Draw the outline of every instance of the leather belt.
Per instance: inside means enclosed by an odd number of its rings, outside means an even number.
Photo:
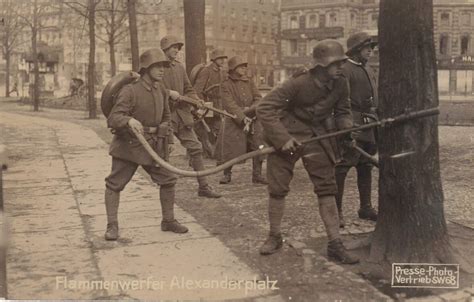
[[[143,129],[145,133],[147,133],[152,134],[157,133],[158,129],[158,127],[145,127],[144,125]]]

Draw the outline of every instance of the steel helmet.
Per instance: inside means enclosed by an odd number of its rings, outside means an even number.
[[[368,46],[372,47],[373,48],[378,44],[377,42],[372,40],[372,38],[368,33],[364,32],[359,32],[350,36],[347,41],[347,49],[348,49],[346,53],[347,55],[351,55],[358,51],[360,51],[363,47]]]
[[[229,71],[231,71],[237,68],[238,66],[246,64],[247,66],[248,62],[243,57],[239,56],[235,56],[231,58],[230,58],[228,62],[228,67]]]
[[[327,39],[319,42],[314,46],[313,51],[314,67],[319,65],[325,67],[326,67],[332,63],[348,59],[344,52],[342,44],[335,40],[331,39]]]
[[[162,50],[166,50],[172,46],[177,44],[180,50],[184,44],[182,41],[175,36],[171,35],[169,35],[164,37],[163,37],[160,42],[160,45]]]
[[[227,57],[229,56],[225,55],[224,50],[220,49],[216,49],[212,51],[210,55],[210,60],[213,61],[219,58],[229,58]]]
[[[153,48],[146,51],[141,54],[139,60],[139,71],[140,73],[145,69],[156,63],[164,63],[168,66],[170,62],[163,51],[162,50],[157,48]]]

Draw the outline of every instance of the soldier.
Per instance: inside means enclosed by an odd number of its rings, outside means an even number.
[[[222,85],[222,96],[223,106],[225,110],[235,115],[236,119],[226,117],[218,137],[217,149],[218,164],[228,161],[249,151],[257,150],[262,143],[261,126],[256,120],[256,107],[261,98],[261,96],[256,86],[247,76],[247,61],[239,56],[234,56],[229,61],[229,78]],[[253,167],[252,178],[252,182],[256,184],[267,184],[266,180],[262,175],[262,168],[263,158],[259,157],[254,157],[252,161]],[[224,170],[223,178],[220,181],[221,184],[227,184],[231,182],[231,173],[232,167]]]
[[[226,79],[226,73],[224,70],[224,66],[228,57],[225,54],[223,50],[215,49],[210,53],[211,64],[202,68],[198,73],[195,80],[194,87],[199,97],[207,102],[211,102],[215,108],[222,109],[222,103],[220,94],[222,82]],[[211,117],[205,117],[204,119],[209,127],[210,133],[207,133],[207,129],[201,125],[196,125],[195,128],[196,133],[204,146],[209,146],[210,152],[207,153],[214,153],[214,148],[222,121],[220,115],[215,114]]]
[[[106,179],[105,201],[107,216],[107,230],[105,234],[105,240],[117,240],[119,236],[118,231],[118,212],[120,193],[131,179],[140,164],[150,176],[153,182],[160,186],[160,199],[162,210],[162,217],[161,227],[162,231],[169,231],[177,233],[185,233],[189,230],[174,219],[175,190],[176,178],[171,172],[156,166],[152,158],[138,140],[128,128],[132,128],[143,134],[156,152],[166,159],[167,147],[166,140],[170,132],[170,112],[168,102],[169,95],[162,83],[165,68],[169,65],[169,61],[161,49],[151,49],[140,55],[140,78],[137,82],[124,86],[121,90],[107,120],[108,126],[116,131],[110,146],[110,154],[112,158],[112,172]]]
[[[188,153],[191,157],[190,162],[195,171],[204,170],[203,155],[202,145],[199,141],[193,129],[194,121],[191,110],[191,106],[183,102],[175,102],[171,104],[171,120],[174,133]],[[170,89],[170,95],[171,99],[176,101],[179,95],[185,95],[197,100],[199,99],[189,80],[184,67],[176,58],[184,43],[174,36],[165,36],[160,41],[161,47],[170,61],[170,67],[165,70],[164,78],[163,82],[166,88]],[[222,196],[211,189],[207,181],[206,177],[198,177],[199,188],[198,193],[199,196],[211,198],[219,198]]]
[[[361,32],[350,36],[347,42],[347,50],[346,55],[350,57],[343,69],[343,73],[349,85],[351,105],[354,125],[358,126],[375,120],[378,101],[376,79],[374,72],[367,64],[368,61],[376,44],[367,33]],[[355,167],[357,172],[357,183],[360,200],[360,208],[358,211],[359,218],[369,220],[376,221],[377,217],[377,211],[372,207],[371,200],[371,192],[372,172],[373,164],[366,158],[362,156],[353,148],[343,148],[343,159],[336,167],[336,180],[338,188],[338,193],[336,197],[340,222],[340,227],[344,227],[345,223],[343,218],[342,203],[345,180],[347,174],[351,167]],[[377,152],[377,148],[375,138],[375,132],[372,128],[359,133],[353,133],[358,146],[373,156]]]
[[[281,222],[284,210],[285,198],[289,191],[289,184],[293,175],[293,170],[296,162],[301,158],[312,183],[318,198],[319,212],[325,227],[328,238],[327,256],[346,264],[358,263],[358,259],[347,252],[340,238],[338,215],[335,197],[337,190],[334,173],[336,158],[330,141],[326,140],[301,145],[301,140],[324,134],[334,125],[339,129],[352,128],[352,123],[348,87],[342,75],[342,67],[347,58],[341,44],[335,40],[328,39],[320,42],[313,49],[314,66],[309,70],[301,72],[274,89],[264,97],[257,107],[257,116],[262,124],[266,140],[279,151],[268,156],[267,171],[269,198],[269,213],[270,231],[269,236],[260,249],[260,254],[265,255],[275,253],[282,247]],[[350,144],[352,139],[348,136],[344,139]]]

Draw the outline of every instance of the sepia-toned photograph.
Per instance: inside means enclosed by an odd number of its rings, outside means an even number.
[[[474,298],[474,40],[474,0],[0,0],[0,300],[42,300],[308,302],[390,301],[411,302],[471,302]]]

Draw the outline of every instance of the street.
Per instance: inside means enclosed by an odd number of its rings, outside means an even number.
[[[217,185],[220,175],[212,175],[211,184],[223,194],[223,198],[215,200],[196,198],[197,182],[191,178],[180,178],[177,187],[177,218],[190,228],[190,234],[180,235],[164,233],[159,230],[160,212],[156,189],[145,173],[139,173],[124,191],[119,213],[122,237],[117,243],[104,241],[105,209],[103,202],[104,177],[110,172],[110,158],[107,153],[110,136],[103,119],[87,120],[80,111],[45,109],[38,113],[31,112],[29,107],[2,101],[0,116],[2,140],[9,150],[9,169],[4,174],[5,209],[9,227],[9,246],[7,262],[8,298],[75,299],[152,299],[225,299],[243,299],[257,297],[263,301],[283,301],[292,297],[297,301],[338,299],[365,300],[388,300],[389,296],[352,269],[328,261],[325,254],[325,232],[317,211],[317,204],[306,175],[301,166],[296,170],[282,226],[286,241],[282,252],[264,258],[257,253],[267,231],[266,187],[250,184],[250,163],[235,166],[234,181],[229,185]],[[470,198],[474,192],[471,169],[474,151],[472,127],[440,127],[440,149],[446,217],[450,222],[474,229],[473,212]],[[351,240],[372,232],[375,224],[357,219],[358,205],[350,200],[357,195],[353,170],[348,181],[344,209],[348,226],[343,231],[345,241],[350,245]],[[231,290],[220,288],[202,288],[202,280],[276,280],[278,290],[263,285],[261,290]],[[104,287],[105,281],[140,281],[137,288]],[[177,166],[187,167],[183,149],[177,148],[170,161]],[[87,287],[86,280],[100,280],[102,288]],[[181,288],[177,278],[189,279],[190,288]],[[373,187],[373,200],[377,201],[377,186]],[[206,163],[210,168],[213,164],[209,159]]]

